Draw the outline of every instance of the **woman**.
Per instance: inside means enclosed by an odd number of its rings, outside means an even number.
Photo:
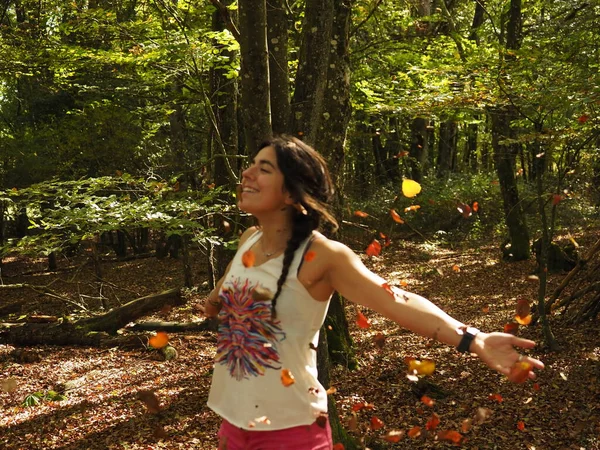
[[[536,343],[507,334],[479,332],[452,318],[423,297],[396,288],[390,289],[384,280],[367,269],[356,254],[343,244],[329,239],[317,231],[322,224],[337,228],[336,222],[328,210],[333,191],[325,161],[314,149],[294,138],[281,135],[266,142],[243,174],[238,206],[258,220],[259,226],[248,229],[241,237],[237,253],[205,303],[205,315],[220,318],[216,361],[208,404],[223,420],[219,433],[220,448],[252,450],[283,449],[314,450],[332,448],[331,431],[326,420],[327,402],[325,391],[317,380],[316,351],[319,330],[323,323],[331,294],[336,291],[349,300],[370,308],[419,334],[476,354],[490,367],[506,375],[517,362],[528,361],[527,376],[534,379],[533,368],[543,368],[542,362],[519,354],[513,347],[532,348]]]

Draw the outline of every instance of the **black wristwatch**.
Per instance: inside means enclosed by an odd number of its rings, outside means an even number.
[[[456,330],[458,334],[462,336],[462,337],[457,347],[456,347],[459,352],[464,353],[468,353],[471,344],[475,337],[480,331],[479,329],[473,327],[467,326],[463,326],[465,327],[460,327]]]

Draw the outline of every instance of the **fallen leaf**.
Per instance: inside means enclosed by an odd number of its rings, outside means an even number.
[[[459,266],[455,264],[455,265],[452,266],[452,270],[456,273],[459,273],[461,270]]]
[[[375,239],[369,244],[369,245],[365,251],[365,253],[369,256],[379,256],[380,253],[382,248],[380,243]]]
[[[468,418],[466,419],[464,419],[461,425],[461,431],[464,433],[466,433],[471,429],[472,425],[472,419]]]
[[[475,416],[474,424],[479,425],[485,422],[493,413],[491,409],[483,407],[478,407]]]
[[[153,391],[147,390],[142,390],[137,393],[138,399],[144,403],[147,408],[149,413],[155,414],[160,411],[160,403],[157,397]]]
[[[435,401],[429,397],[425,395],[424,394],[421,398],[421,402],[423,402],[426,406],[433,407],[433,406],[435,403]]]
[[[462,441],[464,437],[459,433],[457,431],[451,430],[445,430],[438,432],[437,436],[438,440],[445,441],[449,441],[455,443],[453,444],[458,444]]]
[[[345,450],[345,449],[344,445],[340,443],[337,443],[333,445],[332,450]]]
[[[412,438],[415,438],[421,435],[421,427],[419,426],[413,426],[408,432],[408,436]]]
[[[502,403],[503,401],[503,397],[499,394],[495,393],[497,394],[490,394],[488,398],[488,399],[496,401],[499,403]]]
[[[426,429],[430,431],[432,431],[436,429],[440,422],[439,416],[435,413],[433,413],[431,417],[426,424]]]
[[[525,423],[522,421],[518,421],[517,426],[517,427],[520,431],[524,431],[525,429]]]
[[[509,381],[516,383],[523,383],[529,378],[529,374],[533,366],[529,363],[525,361],[517,361],[511,368],[510,372],[508,376]]]
[[[519,328],[519,324],[514,322],[510,323],[505,324],[504,328],[504,332],[510,334],[516,335],[517,333]]]
[[[10,393],[14,392],[17,388],[17,383],[16,379],[12,378],[7,378],[0,381],[0,391],[4,391],[5,392]]]
[[[435,370],[435,362],[431,360],[427,359],[419,360],[415,358],[405,358],[405,362],[407,363],[408,367],[410,373],[414,373],[420,375],[426,375],[424,376],[431,375]]]
[[[384,423],[378,417],[374,416],[371,418],[370,425],[371,429],[374,430],[378,430],[384,427]]]
[[[403,439],[406,433],[402,430],[391,430],[384,436],[384,440],[385,440],[392,443],[396,443]]]
[[[377,347],[379,347],[381,350],[385,345],[386,337],[380,332],[378,332],[374,338],[374,341]]]

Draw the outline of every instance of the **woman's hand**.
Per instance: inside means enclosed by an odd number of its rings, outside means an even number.
[[[544,365],[540,360],[520,354],[515,347],[527,349],[533,348],[536,344],[531,340],[519,338],[510,334],[497,332],[489,333],[490,334],[481,332],[476,336],[470,349],[472,352],[476,353],[483,362],[491,368],[509,377],[513,381],[517,381],[511,376],[511,370],[519,363],[524,363],[517,367],[521,371],[525,370],[528,372],[524,378],[534,379],[536,376],[533,369],[543,369]]]

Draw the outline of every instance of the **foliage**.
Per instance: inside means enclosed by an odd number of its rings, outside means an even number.
[[[48,254],[87,240],[97,240],[103,232],[141,228],[159,231],[167,235],[191,235],[194,240],[217,239],[207,219],[227,211],[229,207],[220,203],[215,199],[222,193],[222,189],[207,189],[203,191],[179,191],[180,183],[176,180],[160,180],[135,178],[127,173],[119,177],[88,178],[77,181],[54,181],[37,184],[21,190],[14,189],[0,193],[0,197],[12,201],[11,208],[15,213],[21,209],[26,209],[32,233],[17,241],[8,241],[2,252],[16,251],[23,254]]]
[[[52,390],[48,390],[46,391],[38,391],[33,393],[26,396],[22,404],[23,407],[29,407],[38,405],[42,402],[47,401],[57,402],[62,401],[67,399],[67,397]]]

